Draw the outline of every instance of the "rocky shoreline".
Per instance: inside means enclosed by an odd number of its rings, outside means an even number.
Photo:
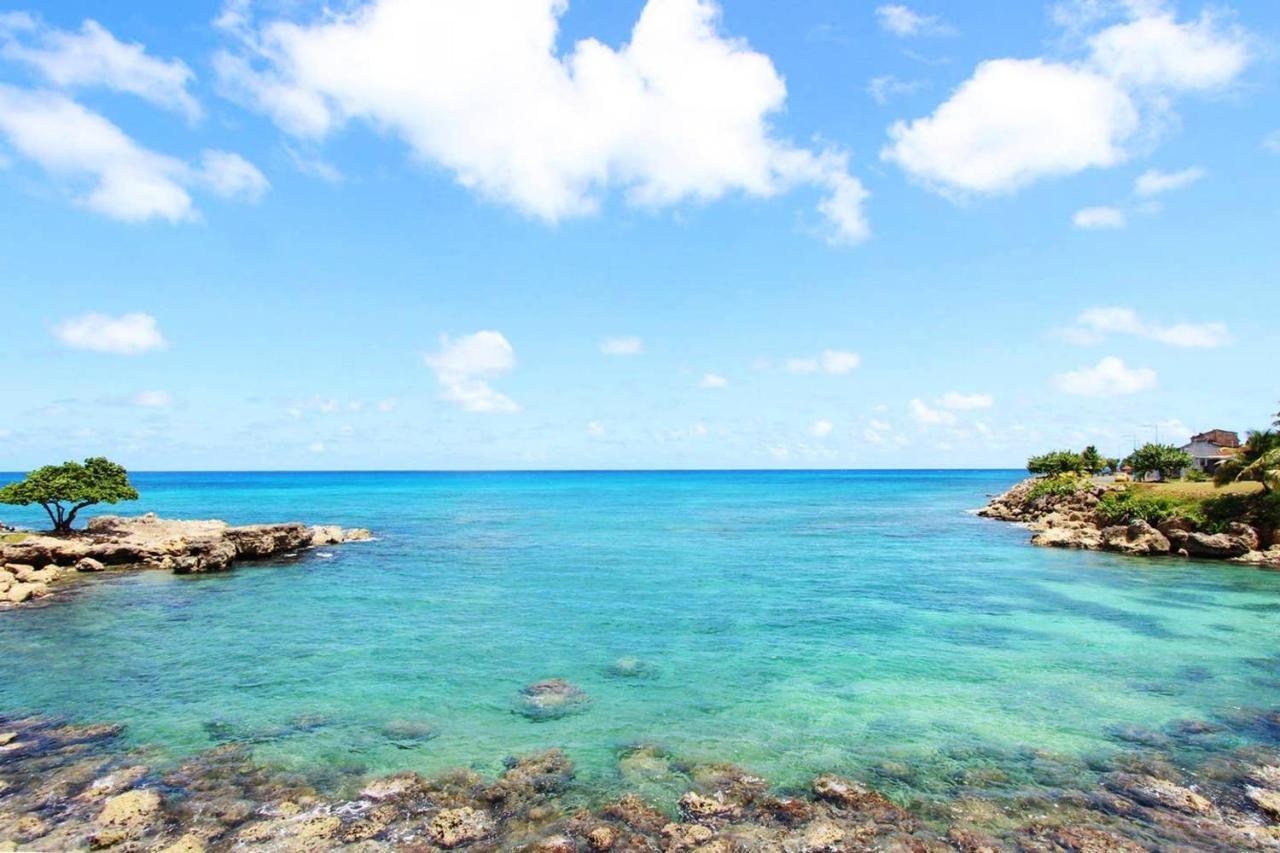
[[[661,810],[631,792],[591,805],[575,782],[573,761],[557,749],[507,760],[497,779],[460,769],[427,778],[411,771],[361,781],[339,793],[321,791],[304,777],[256,764],[244,744],[225,744],[165,767],[147,749],[121,746],[121,726],[75,725],[46,717],[0,718],[0,850],[105,850],[186,853],[240,849],[284,851],[503,850],[560,853],[665,851],[814,853],[874,850],[1050,853],[1054,851],[1280,850],[1280,711],[1237,711],[1227,721],[1180,721],[1165,738],[1192,742],[1232,728],[1263,734],[1264,743],[1211,754],[1193,766],[1179,766],[1170,754],[1153,749],[1119,753],[1092,767],[1088,782],[1053,769],[1065,759],[1052,753],[1036,754],[1047,787],[997,792],[1000,775],[990,768],[956,799],[899,804],[859,781],[831,774],[818,775],[805,790],[775,791],[766,781],[730,764],[681,764],[656,747],[632,747],[619,751],[620,774],[659,764],[682,779],[687,789],[673,810]]]
[[[1116,490],[1115,486],[1090,484],[1069,493],[1036,494],[1037,486],[1045,481],[1041,478],[1029,478],[996,497],[977,513],[981,517],[1021,524],[1033,532],[1031,543],[1038,546],[1115,552],[1133,556],[1172,556],[1188,558],[1225,560],[1270,568],[1280,568],[1280,542],[1269,541],[1256,529],[1247,524],[1232,522],[1221,530],[1201,530],[1190,520],[1179,518],[1153,525],[1141,519],[1122,525],[1108,525],[1099,517],[1098,508],[1106,492]]]
[[[35,602],[72,586],[80,578],[108,570],[164,570],[185,574],[227,571],[239,562],[261,560],[323,546],[371,539],[369,530],[291,523],[233,526],[218,520],[195,521],[162,519],[151,513],[137,517],[102,516],[91,519],[85,531],[65,536],[12,534],[0,543],[0,609]]]

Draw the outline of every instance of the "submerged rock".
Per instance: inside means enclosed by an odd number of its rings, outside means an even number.
[[[523,716],[536,721],[557,719],[575,713],[585,711],[591,702],[585,691],[563,679],[555,678],[534,683],[521,689],[517,710]]]
[[[606,675],[617,678],[630,678],[639,679],[656,677],[657,673],[656,667],[647,662],[635,657],[620,657],[606,668]]]
[[[493,830],[493,821],[487,813],[468,806],[459,808],[445,809],[432,818],[428,827],[428,834],[434,843],[445,848],[452,848],[482,839]]]

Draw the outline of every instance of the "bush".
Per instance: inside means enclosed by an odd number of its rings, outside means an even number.
[[[1027,500],[1034,500],[1044,496],[1065,497],[1078,493],[1089,482],[1086,478],[1074,473],[1065,473],[1047,477],[1035,483],[1027,493]]]
[[[1196,507],[1188,505],[1172,497],[1151,495],[1131,489],[1119,491],[1109,491],[1101,499],[1096,509],[1097,516],[1105,526],[1128,524],[1136,520],[1142,520],[1154,526],[1174,518],[1186,517],[1195,520],[1199,514]]]
[[[1027,469],[1032,474],[1056,475],[1068,473],[1079,473],[1086,470],[1085,462],[1080,454],[1067,450],[1060,450],[1032,457],[1028,460]]]
[[[1280,493],[1225,494],[1206,499],[1201,503],[1201,510],[1204,521],[1203,528],[1208,532],[1223,532],[1231,522],[1241,522],[1251,525],[1260,530],[1265,538],[1273,539],[1276,532],[1280,530]]]
[[[1184,472],[1182,479],[1188,482],[1206,482],[1210,479],[1209,475],[1198,469],[1194,468],[1189,468]]]

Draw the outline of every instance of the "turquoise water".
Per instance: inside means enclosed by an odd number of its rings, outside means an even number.
[[[295,520],[370,527],[379,539],[204,578],[149,572],[95,579],[62,604],[0,614],[0,711],[32,710],[127,723],[132,742],[154,744],[175,758],[230,739],[250,741],[261,759],[311,773],[374,773],[470,766],[489,772],[514,753],[560,745],[578,762],[581,777],[604,790],[637,780],[619,775],[618,753],[629,745],[655,744],[691,761],[733,761],[786,786],[828,769],[867,776],[880,763],[909,766],[879,780],[902,794],[953,794],[973,767],[1003,767],[1015,785],[1036,784],[1029,767],[1052,752],[1063,767],[1142,742],[1162,744],[1160,732],[1179,719],[1229,717],[1237,708],[1280,706],[1280,574],[1223,564],[1144,560],[1031,548],[1025,531],[966,513],[1019,478],[1016,472],[739,472],[731,473],[309,474],[141,474],[133,478],[145,497],[127,511],[238,522]],[[552,676],[571,680],[592,699],[581,713],[537,722],[517,713],[521,687]],[[622,677],[611,668],[620,657],[638,659],[642,677]],[[1200,748],[1233,744],[1246,734],[1227,732]],[[680,782],[644,779],[659,797]]]

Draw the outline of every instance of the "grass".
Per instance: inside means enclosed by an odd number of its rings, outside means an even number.
[[[21,542],[28,538],[30,534],[22,533],[10,533],[8,534],[0,534],[0,543],[9,544],[16,544]]]
[[[1244,495],[1251,495],[1261,491],[1261,484],[1254,482],[1243,482],[1235,483],[1219,488],[1211,482],[1197,482],[1175,481],[1163,483],[1132,483],[1130,487],[1151,496],[1159,496],[1172,498],[1176,500],[1201,500],[1225,494]]]

